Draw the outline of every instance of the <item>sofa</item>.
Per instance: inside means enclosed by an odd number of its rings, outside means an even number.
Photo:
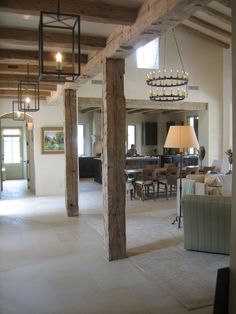
[[[182,179],[182,197],[185,195],[215,195],[232,196],[232,174],[228,175],[218,174],[193,174],[191,175],[187,175],[187,177]],[[180,192],[179,194],[180,188],[180,179],[178,179],[177,186],[177,216],[179,216],[180,210]]]
[[[229,254],[230,250],[230,240],[231,218],[231,208],[232,196],[206,195],[184,195],[182,201],[182,206],[184,221],[184,245],[185,249],[214,253]]]

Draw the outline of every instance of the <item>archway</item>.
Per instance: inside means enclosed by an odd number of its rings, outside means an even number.
[[[2,198],[11,198],[23,196],[29,193],[34,193],[35,189],[35,166],[34,161],[33,128],[33,119],[31,115],[17,112],[13,120],[13,112],[8,112],[0,116],[0,130],[1,130],[0,150],[1,188]]]

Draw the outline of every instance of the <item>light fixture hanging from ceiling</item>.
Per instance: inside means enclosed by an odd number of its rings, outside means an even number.
[[[40,80],[56,82],[73,82],[79,77],[80,73],[80,16],[69,14],[60,13],[60,0],[57,0],[57,12],[40,12],[39,31],[39,78]],[[53,44],[54,48],[54,52],[49,52],[50,47],[50,43],[46,44],[48,38],[57,42],[57,44]],[[62,54],[62,47],[65,47],[65,52]]]
[[[12,119],[16,121],[25,121],[25,112],[21,112],[18,110],[19,104],[19,102],[17,101],[12,101]]]
[[[29,64],[27,64],[27,79],[25,80],[20,80],[19,84],[18,85],[18,110],[22,112],[34,112],[39,111],[40,107],[39,96],[39,85],[38,81],[34,80],[30,80],[29,69]]]
[[[181,65],[182,69],[180,71],[176,70],[175,72],[171,69],[167,71],[166,66],[166,36],[165,34],[164,51],[163,70],[159,69],[158,71],[153,71],[147,74],[146,83],[152,88],[149,92],[149,96],[150,100],[159,101],[178,101],[183,100],[187,97],[188,93],[187,86],[189,80],[188,78],[188,74],[185,70],[176,37],[174,29],[172,29],[173,36],[176,46]]]

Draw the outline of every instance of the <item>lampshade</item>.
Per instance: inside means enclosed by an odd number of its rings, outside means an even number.
[[[196,136],[194,128],[191,126],[170,126],[167,136],[164,146],[164,147],[169,148],[178,148],[182,149],[187,148],[195,148],[199,147],[199,144],[197,139]]]

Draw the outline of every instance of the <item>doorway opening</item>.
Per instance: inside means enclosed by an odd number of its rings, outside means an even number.
[[[26,120],[22,121],[17,121],[12,119],[12,113],[4,114],[0,119],[0,132],[1,136],[0,145],[0,150],[1,188],[1,198],[8,199],[26,196],[34,193],[35,182],[34,173],[34,160],[33,129],[28,127],[33,125],[32,116],[26,115]]]

